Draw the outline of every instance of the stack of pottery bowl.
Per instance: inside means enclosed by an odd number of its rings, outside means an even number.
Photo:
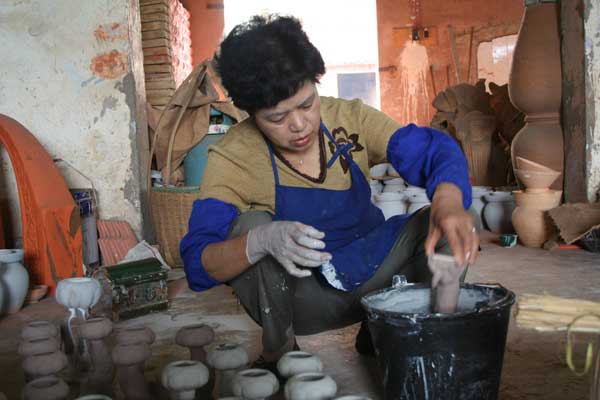
[[[529,247],[541,247],[551,236],[555,230],[554,226],[547,215],[547,211],[558,206],[563,192],[549,189],[555,180],[560,176],[561,172],[553,170],[545,166],[520,157],[516,157],[517,168],[515,173],[519,181],[525,186],[525,190],[518,190],[514,192],[517,206],[512,215],[512,222],[522,243]]]
[[[373,201],[376,206],[381,209],[383,213],[386,220],[393,216],[402,214],[406,213],[406,205],[405,201],[406,197],[402,192],[384,192],[373,196]]]
[[[406,186],[403,179],[401,178],[392,178],[394,179],[389,179],[384,182],[383,192],[403,192],[406,188]]]
[[[370,168],[370,178],[376,180],[382,179],[387,175],[387,171],[389,164],[385,163],[381,164],[377,164]]]
[[[514,229],[511,222],[511,216],[515,207],[514,195],[509,191],[491,191],[482,195],[486,203],[483,209],[483,220],[486,226],[491,232],[498,233],[513,233]]]

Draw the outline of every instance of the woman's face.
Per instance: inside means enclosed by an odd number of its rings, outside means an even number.
[[[257,126],[279,151],[297,153],[302,153],[309,149],[317,140],[320,124],[320,101],[316,87],[313,82],[307,81],[293,96],[281,101],[275,106],[258,110],[254,115]]]

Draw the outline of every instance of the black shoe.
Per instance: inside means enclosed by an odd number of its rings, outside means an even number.
[[[278,379],[280,383],[284,383],[286,379],[280,376],[277,367],[277,361],[266,361],[262,354],[250,365],[250,368],[264,369],[269,371],[273,373]],[[299,351],[300,349],[296,341],[293,347],[293,351]]]
[[[371,336],[368,329],[367,322],[363,321],[358,332],[356,336],[355,343],[355,348],[358,353],[362,355],[369,356],[375,356],[375,351]]]

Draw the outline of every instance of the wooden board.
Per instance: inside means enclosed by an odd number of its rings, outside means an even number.
[[[145,84],[146,90],[167,89],[173,89],[173,91],[176,87],[175,82],[171,79],[167,80],[146,81]]]
[[[156,21],[152,22],[142,22],[141,27],[142,32],[146,31],[161,30],[170,31],[170,25],[168,22],[160,21]]]
[[[145,50],[145,48],[160,47],[170,47],[170,43],[168,39],[164,38],[161,38],[157,39],[147,39],[149,40],[142,39],[142,46]]]
[[[172,80],[172,74],[170,73],[154,73],[146,71],[145,78],[146,81],[153,81],[168,80]]]
[[[144,59],[144,65],[151,64],[170,64],[171,62],[171,57],[168,55],[153,55],[151,56],[145,56]]]
[[[153,39],[163,38],[169,40],[170,38],[170,30],[168,29],[162,29],[164,30],[160,30],[144,31],[142,33],[142,42]]]
[[[140,9],[140,15],[155,13],[164,13],[168,14],[169,13],[169,9],[167,5],[165,4],[156,4],[152,5],[142,6]]]
[[[158,4],[163,4],[168,6],[169,2],[169,0],[139,0],[139,2],[140,6],[144,6]]]
[[[151,73],[172,73],[172,68],[171,64],[158,64],[154,65],[144,65],[144,70],[146,74]]]
[[[161,21],[165,22],[169,22],[169,15],[166,13],[152,13],[150,14],[142,14],[141,16],[141,20],[142,24],[146,22]]]
[[[166,55],[170,56],[171,54],[171,50],[169,47],[163,46],[161,47],[157,47],[147,48],[143,49],[143,53],[145,57],[147,56]]]

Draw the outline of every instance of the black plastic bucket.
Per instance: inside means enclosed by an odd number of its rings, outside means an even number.
[[[450,314],[434,314],[430,312],[430,287],[422,284],[408,284],[398,288],[391,288],[370,293],[363,297],[362,304],[367,311],[369,328],[383,375],[384,396],[386,400],[398,399],[407,400],[487,400],[497,399],[511,307],[515,300],[514,292],[498,285],[466,284],[461,286],[457,313]]]

